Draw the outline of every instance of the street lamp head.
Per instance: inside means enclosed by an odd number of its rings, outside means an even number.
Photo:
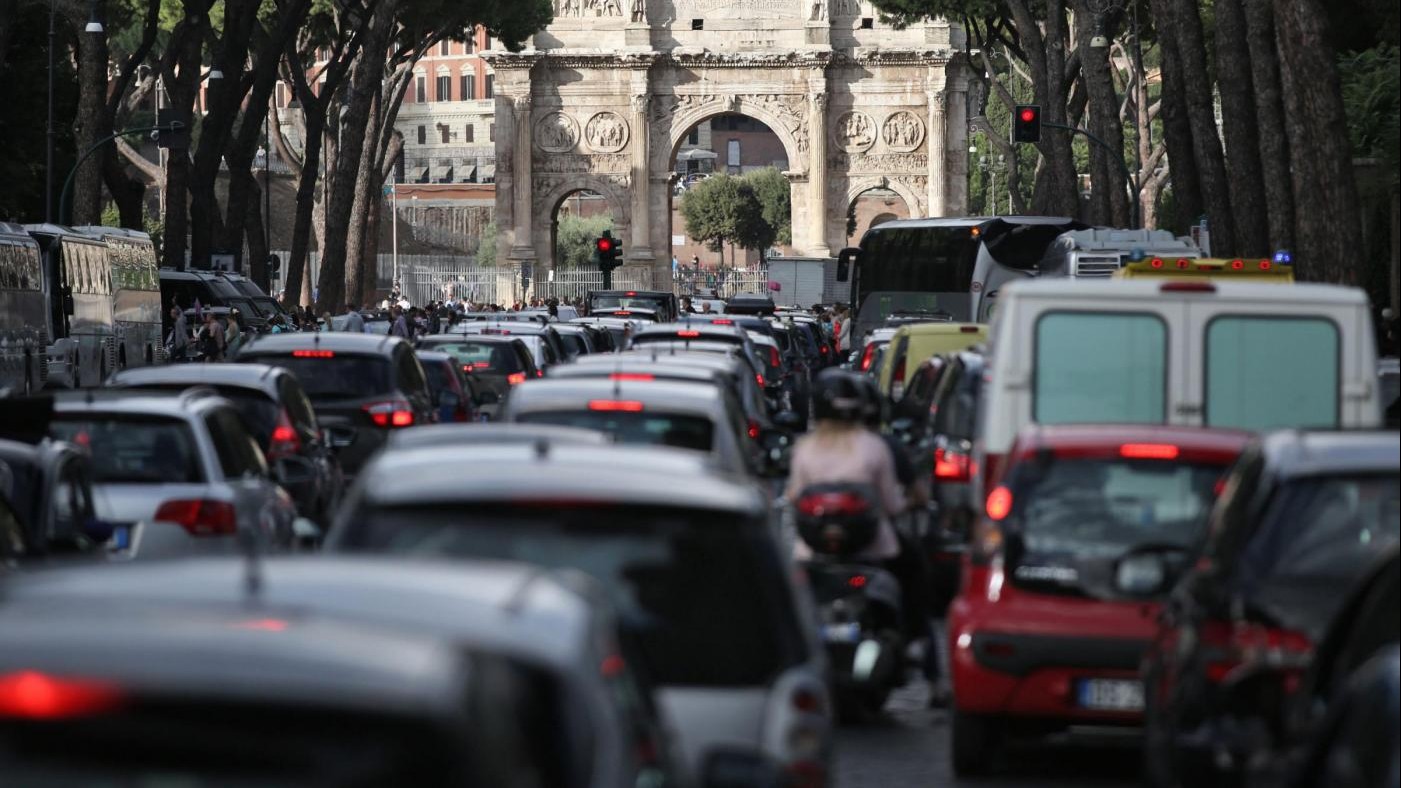
[[[95,33],[99,34],[104,32],[104,28],[102,24],[95,19],[88,21],[84,29],[86,33]]]
[[[223,79],[224,75],[222,71],[216,67],[210,71],[208,75],[208,79],[211,80]]]

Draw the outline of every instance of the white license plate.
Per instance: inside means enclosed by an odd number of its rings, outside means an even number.
[[[827,624],[823,626],[822,633],[825,642],[848,643],[854,643],[860,640],[860,627],[858,623],[845,623],[841,624]]]
[[[1141,711],[1144,706],[1144,695],[1143,686],[1140,681],[1126,680],[1088,679],[1079,682],[1077,696],[1079,706],[1086,709],[1124,711]]]

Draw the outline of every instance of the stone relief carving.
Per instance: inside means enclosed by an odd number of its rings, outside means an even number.
[[[575,174],[627,172],[630,168],[630,157],[625,154],[610,154],[594,155],[570,153],[537,157],[533,162],[533,171],[543,173]]]
[[[620,0],[556,0],[555,9],[556,17],[623,17]],[[634,0],[635,5],[641,0]]]
[[[893,113],[886,118],[882,127],[882,138],[887,148],[893,151],[911,151],[915,149],[921,144],[924,134],[924,126],[918,117],[912,112],[902,110]]]
[[[579,140],[579,131],[577,123],[570,117],[560,112],[553,112],[540,119],[535,128],[535,137],[538,147],[546,152],[559,153],[572,151],[577,145]]]
[[[630,17],[632,23],[644,23],[646,20],[646,13],[645,0],[631,0]]]
[[[815,22],[826,21],[828,17],[828,0],[811,0],[809,17],[809,21]]]
[[[865,113],[857,111],[848,111],[839,117],[835,129],[835,140],[840,149],[849,153],[856,153],[865,151],[873,145],[876,138],[876,127],[874,121]]]
[[[829,157],[829,164],[835,171],[843,171],[853,174],[875,174],[922,173],[927,172],[928,156],[922,153],[891,153],[877,154],[857,153],[853,154],[839,152]]]
[[[791,0],[673,0],[674,19],[703,18],[722,19],[797,19],[804,11],[804,6]]]
[[[592,149],[604,153],[611,153],[622,149],[628,141],[629,131],[627,123],[618,115],[610,111],[596,113],[585,125],[585,138]]]

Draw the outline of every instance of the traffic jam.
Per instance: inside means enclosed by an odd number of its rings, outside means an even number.
[[[1263,260],[1219,260],[1151,230],[1112,233],[1046,217],[888,221],[831,262],[843,299],[820,305],[781,304],[773,291],[698,304],[667,291],[591,291],[580,305],[500,310],[452,302],[414,313],[349,310],[322,326],[283,329],[265,294],[231,288],[234,275],[113,267],[113,281],[154,294],[167,342],[142,363],[104,354],[97,376],[55,350],[43,376],[16,364],[0,402],[0,784],[37,787],[501,786],[505,788],[813,788],[850,783],[851,736],[893,737],[902,709],[930,710],[944,745],[907,754],[957,783],[1040,784],[1016,765],[1024,753],[1115,741],[1124,784],[1153,786],[1398,786],[1401,706],[1401,474],[1396,361],[1362,289],[1294,281],[1287,251]],[[242,324],[242,339],[217,356],[169,352],[189,323]],[[39,246],[13,225],[2,290],[27,291]],[[37,310],[77,338],[76,305]],[[44,245],[100,245],[53,229]],[[941,784],[892,773],[883,786]],[[77,288],[91,302],[120,286]],[[174,288],[207,287],[198,305]]]

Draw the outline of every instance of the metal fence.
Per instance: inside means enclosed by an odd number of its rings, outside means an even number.
[[[683,267],[675,273],[673,282],[675,294],[699,297],[726,298],[742,293],[768,293],[769,273],[766,268],[748,269],[720,269],[716,271],[688,269]]]
[[[591,290],[603,290],[603,276],[601,271],[586,269],[557,269],[551,278],[547,272],[544,278],[531,282],[530,297],[555,298],[582,298]],[[613,289],[625,289],[648,290],[654,289],[653,281],[650,268],[630,268],[624,267],[613,271],[612,283]]]

